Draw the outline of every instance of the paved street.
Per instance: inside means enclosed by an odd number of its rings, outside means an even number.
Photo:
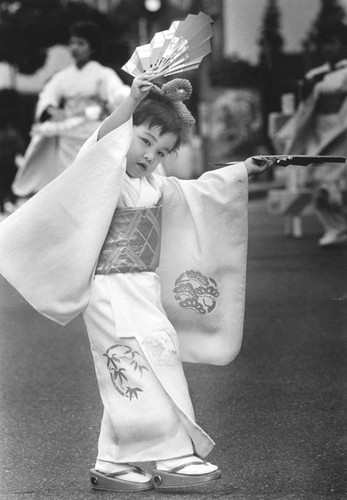
[[[222,479],[205,487],[179,491],[114,494],[89,489],[88,472],[95,458],[101,408],[87,338],[80,318],[64,329],[39,316],[20,297],[1,280],[0,287],[0,500],[80,500],[204,498],[208,499],[259,500],[347,500],[346,470],[347,431],[346,426],[347,394],[346,352],[347,338],[347,249],[323,250],[316,245],[321,230],[313,217],[304,220],[304,238],[297,240],[283,236],[282,220],[267,213],[265,199],[250,201],[250,232],[248,278],[244,345],[238,357],[231,365],[223,367],[188,365],[186,369],[198,422],[218,443],[209,459],[218,463],[223,473]]]

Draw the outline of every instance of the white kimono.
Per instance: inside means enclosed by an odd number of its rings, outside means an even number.
[[[129,87],[123,83],[116,73],[110,68],[106,67],[95,61],[90,61],[80,70],[76,65],[72,65],[60,71],[49,80],[40,93],[35,115],[37,121],[44,110],[50,105],[57,107],[63,103],[63,108],[67,115],[66,119],[60,122],[49,121],[34,124],[31,132],[32,138],[20,166],[12,187],[13,192],[18,196],[25,197],[37,192],[71,165],[81,147],[100,124],[104,112],[110,113],[130,91]]]
[[[346,156],[347,152],[347,60],[342,60],[336,66],[334,71],[328,72],[323,77],[314,87],[310,95],[300,105],[297,111],[293,116],[278,132],[278,140],[285,145],[285,154],[293,154]],[[343,192],[347,186],[347,171],[345,165],[340,163],[331,163],[303,170],[299,167],[291,167],[286,175],[295,175],[298,184],[303,185],[308,181],[309,185],[313,185],[313,193],[314,203],[317,215],[323,226],[326,233],[332,231],[344,234],[347,230],[347,226],[343,208]],[[322,206],[318,201],[321,189],[329,193],[329,202]],[[329,68],[325,65],[308,73],[308,79],[320,70],[324,73]]]
[[[196,423],[182,367],[181,361],[222,364],[230,362],[237,354],[241,346],[244,310],[247,238],[247,207],[248,195],[247,172],[243,163],[206,173],[198,181],[185,181],[153,175],[145,179],[126,180],[125,171],[125,157],[131,138],[131,121],[96,142],[96,132],[86,144],[71,167],[0,225],[0,272],[39,312],[62,324],[66,324],[82,311],[90,339],[100,391],[105,410],[99,441],[99,460],[107,462],[122,462],[166,459],[195,452],[205,457],[213,448],[213,441]],[[94,270],[116,206],[141,206],[156,203],[163,194],[163,224],[161,261],[157,272],[124,273],[94,276]]]

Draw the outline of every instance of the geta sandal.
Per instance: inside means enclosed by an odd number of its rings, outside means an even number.
[[[145,482],[128,481],[120,478],[129,472],[134,472],[143,475],[147,474],[139,467],[130,464],[130,466],[118,472],[108,474],[97,471],[94,469],[90,469],[90,479],[92,488],[96,489],[112,491],[135,491],[148,490],[153,488],[153,482],[152,478]]]
[[[176,488],[201,485],[217,479],[221,477],[221,471],[218,469],[212,472],[204,474],[187,474],[179,473],[180,470],[190,465],[201,465],[201,461],[195,461],[188,462],[173,468],[168,471],[157,469],[153,469],[153,480],[155,488]]]

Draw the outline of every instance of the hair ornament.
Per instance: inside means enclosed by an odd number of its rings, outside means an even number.
[[[182,122],[184,127],[191,127],[195,122],[194,118],[186,106],[183,101],[188,100],[192,93],[192,86],[188,79],[177,78],[170,81],[162,85],[162,87],[155,85],[152,86],[151,91],[152,92],[170,101],[172,107],[175,112]]]

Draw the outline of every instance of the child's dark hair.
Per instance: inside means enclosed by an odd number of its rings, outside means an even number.
[[[158,95],[153,95],[152,93],[142,100],[136,109],[133,115],[133,122],[134,126],[139,126],[145,124],[150,128],[158,127],[160,130],[160,134],[170,133],[177,134],[177,139],[172,151],[175,151],[181,146],[181,132],[183,128],[182,120],[176,114],[170,102],[166,99]]]

